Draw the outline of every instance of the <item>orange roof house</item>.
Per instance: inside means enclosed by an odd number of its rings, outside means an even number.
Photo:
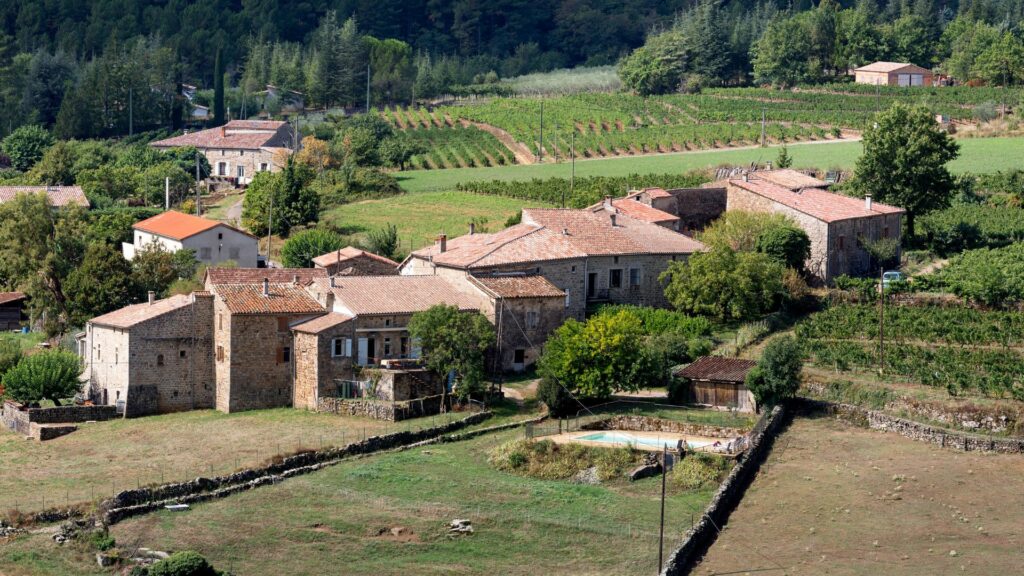
[[[258,239],[252,234],[219,221],[190,215],[175,211],[168,211],[136,223],[133,227],[133,243],[123,243],[123,253],[127,259],[132,259],[137,252],[155,244],[170,252],[174,252],[186,248],[195,250],[197,259],[205,264],[216,264],[230,260],[243,267],[256,268],[258,259]]]

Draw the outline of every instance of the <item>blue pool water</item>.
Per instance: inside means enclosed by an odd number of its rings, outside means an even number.
[[[641,436],[628,433],[611,431],[613,432],[598,432],[577,437],[578,440],[582,440],[613,444],[633,444],[638,446],[659,448],[666,447],[674,449],[677,445],[677,440],[672,438],[659,438],[647,436]],[[693,449],[699,448],[710,444],[706,442],[687,442],[688,448]]]

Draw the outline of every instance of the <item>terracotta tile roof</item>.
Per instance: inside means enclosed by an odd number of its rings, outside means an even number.
[[[316,278],[328,278],[327,270],[312,268],[207,268],[204,279],[204,286],[208,287],[231,284],[253,284],[260,283],[266,278],[272,283],[293,283],[297,275],[299,285],[307,285]]]
[[[646,222],[655,223],[666,223],[679,221],[679,217],[655,208],[634,199],[628,198],[611,200],[611,205],[622,213],[632,218]],[[597,212],[605,208],[603,205],[598,205],[594,211]]]
[[[826,182],[798,171],[791,169],[779,169],[755,172],[751,174],[751,177],[761,179],[791,190],[796,190],[804,188],[826,188],[830,185]]]
[[[165,299],[158,300],[151,304],[147,302],[131,305],[91,319],[89,324],[115,328],[129,328],[138,324],[158,317],[170,312],[183,308],[192,304],[192,295],[175,295]]]
[[[322,314],[325,310],[303,287],[288,283],[269,283],[269,295],[264,295],[262,282],[253,284],[227,284],[218,286],[216,294],[225,304],[232,314]]]
[[[674,375],[694,380],[708,380],[730,382],[744,382],[748,372],[756,365],[755,361],[743,359],[712,356],[706,356],[698,359],[687,366],[676,371]]]
[[[640,193],[646,193],[649,197],[654,198],[665,198],[673,196],[662,188],[658,187],[649,187],[635,192],[629,196],[636,195]]]
[[[492,234],[471,234],[448,240],[446,252],[441,253],[437,244],[415,251],[414,256],[431,260],[437,265],[461,268],[476,268],[580,258],[590,255],[669,254],[687,254],[703,250],[703,245],[696,240],[654,224],[631,218],[624,214],[617,215],[617,226],[612,227],[608,213],[596,214],[587,209],[529,209],[523,211],[523,223]]]
[[[43,193],[47,194],[50,206],[61,207],[69,205],[78,205],[86,208],[90,206],[89,202],[80,186],[0,186],[0,204],[12,200],[19,194],[36,194]]]
[[[335,300],[335,311],[353,315],[394,314],[408,314],[422,311],[439,304],[455,306],[463,310],[479,310],[484,303],[481,295],[472,293],[470,286],[463,287],[442,276],[426,275],[422,276],[358,276],[334,278],[335,284],[332,288],[328,279],[318,279],[314,281],[317,289],[333,292]]]
[[[815,188],[809,188],[796,191],[792,191],[769,182],[753,179],[746,181],[735,179],[728,182],[733,185],[813,217],[824,222],[834,222],[844,220],[878,216],[888,214],[899,214],[905,212],[900,208],[873,201],[871,211],[866,208],[864,199],[850,197]]]
[[[512,299],[519,298],[564,297],[566,293],[539,274],[529,276],[505,276],[483,277],[471,277],[472,281],[480,285],[487,291],[499,297]]]
[[[891,73],[906,68],[911,68],[919,70],[928,71],[925,69],[911,63],[905,63],[878,61],[855,69],[855,71],[868,72],[872,72]]]
[[[0,305],[18,301],[26,299],[26,295],[21,292],[0,292]]]
[[[360,257],[365,257],[393,266],[397,268],[398,263],[385,257],[350,246],[318,256],[312,259],[313,263],[321,267],[325,267]]]
[[[324,315],[294,326],[292,331],[311,334],[318,334],[332,328],[349,321],[355,317],[349,315],[335,312],[331,312]]]
[[[264,148],[284,148],[290,144],[290,130],[285,122],[269,121],[248,121],[234,120],[223,126],[181,135],[158,141],[152,142],[151,146],[162,148],[193,146],[202,149],[231,149],[258,150]]]
[[[190,215],[175,211],[168,211],[133,224],[134,229],[176,240],[182,240],[224,224],[221,222]]]

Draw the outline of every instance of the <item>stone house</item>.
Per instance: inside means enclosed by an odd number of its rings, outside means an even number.
[[[727,199],[727,210],[738,210],[784,214],[794,220],[808,235],[811,241],[811,255],[805,265],[807,271],[817,282],[828,284],[841,275],[861,276],[878,272],[870,269],[871,260],[864,243],[885,238],[895,239],[898,245],[901,237],[902,209],[876,202],[869,198],[855,198],[827,191],[828,183],[793,170],[756,171],[712,185],[724,187]]]
[[[114,405],[128,417],[214,407],[215,383],[212,348],[213,310],[213,297],[208,291],[155,300],[152,291],[147,302],[134,305],[91,319],[84,330],[83,363],[88,383],[87,394],[97,405]]]
[[[397,275],[399,263],[379,255],[350,246],[318,256],[312,260],[315,267],[326,270],[329,276],[364,276]]]
[[[258,240],[254,235],[219,221],[194,216],[175,211],[167,211],[133,225],[133,243],[122,243],[123,254],[127,260],[133,259],[136,252],[144,249],[154,243],[161,245],[166,251],[173,252],[186,248],[195,250],[197,260],[202,264],[215,265],[230,260],[242,267],[256,268],[259,260],[258,249]]]
[[[162,150],[181,147],[193,146],[206,156],[212,169],[211,182],[235,186],[244,186],[249,184],[257,173],[266,171],[277,172],[283,168],[281,160],[291,154],[295,137],[294,129],[286,122],[263,120],[233,120],[220,127],[189,133],[153,142],[149,145]]]
[[[652,205],[655,203],[662,204],[663,197],[655,196],[660,189],[647,189],[644,191],[628,195],[623,198],[614,199],[610,197],[605,197],[604,201],[588,208],[593,212],[613,211],[641,221],[658,225],[678,232],[680,227],[680,218],[676,215],[662,210]],[[639,200],[640,195],[650,198],[650,203]]]
[[[443,234],[434,245],[415,251],[400,266],[401,275],[438,275],[453,279],[513,274],[542,276],[564,293],[565,317],[584,319],[588,305],[600,303],[617,303],[662,307],[668,306],[659,277],[672,260],[685,260],[690,254],[705,249],[699,241],[656,224],[635,218],[612,206],[602,205],[601,209],[523,209],[521,223],[496,233],[473,233],[449,240]]]
[[[78,206],[88,209],[90,204],[81,187],[77,186],[0,186],[0,204],[13,200],[19,194],[46,194],[50,207],[59,208],[67,206]]]
[[[550,334],[565,321],[565,292],[542,276],[503,276],[468,276],[470,283],[479,288],[486,297],[486,307],[481,311],[496,328],[497,341],[493,355],[492,366],[495,371],[511,370],[519,372],[536,363],[542,352],[542,346]]]
[[[724,189],[696,188],[686,188],[665,190],[661,188],[646,188],[631,193],[624,198],[613,201],[632,200],[678,218],[676,230],[691,235],[703,229],[726,211],[726,195]]]
[[[752,394],[745,386],[746,377],[750,370],[756,366],[756,361],[736,358],[710,356],[700,358],[688,365],[674,372],[674,376],[689,381],[688,394],[688,403],[734,409],[741,412],[756,412],[756,402]]]
[[[25,310],[25,304],[27,300],[27,296],[21,292],[0,292],[0,331],[6,331],[19,330],[26,319]]]
[[[900,63],[879,61],[854,69],[853,73],[856,83],[862,84],[908,87],[933,86],[933,73],[929,70],[910,63]]]

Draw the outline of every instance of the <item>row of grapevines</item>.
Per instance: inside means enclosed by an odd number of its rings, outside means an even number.
[[[923,306],[890,306],[885,309],[884,323],[886,338],[897,341],[937,342],[970,345],[991,345],[1014,346],[1024,344],[1024,315],[1016,312],[986,311],[963,307]],[[832,306],[826,310],[812,316],[797,327],[797,334],[806,339],[872,339],[878,336],[879,310],[877,306],[840,304]]]

